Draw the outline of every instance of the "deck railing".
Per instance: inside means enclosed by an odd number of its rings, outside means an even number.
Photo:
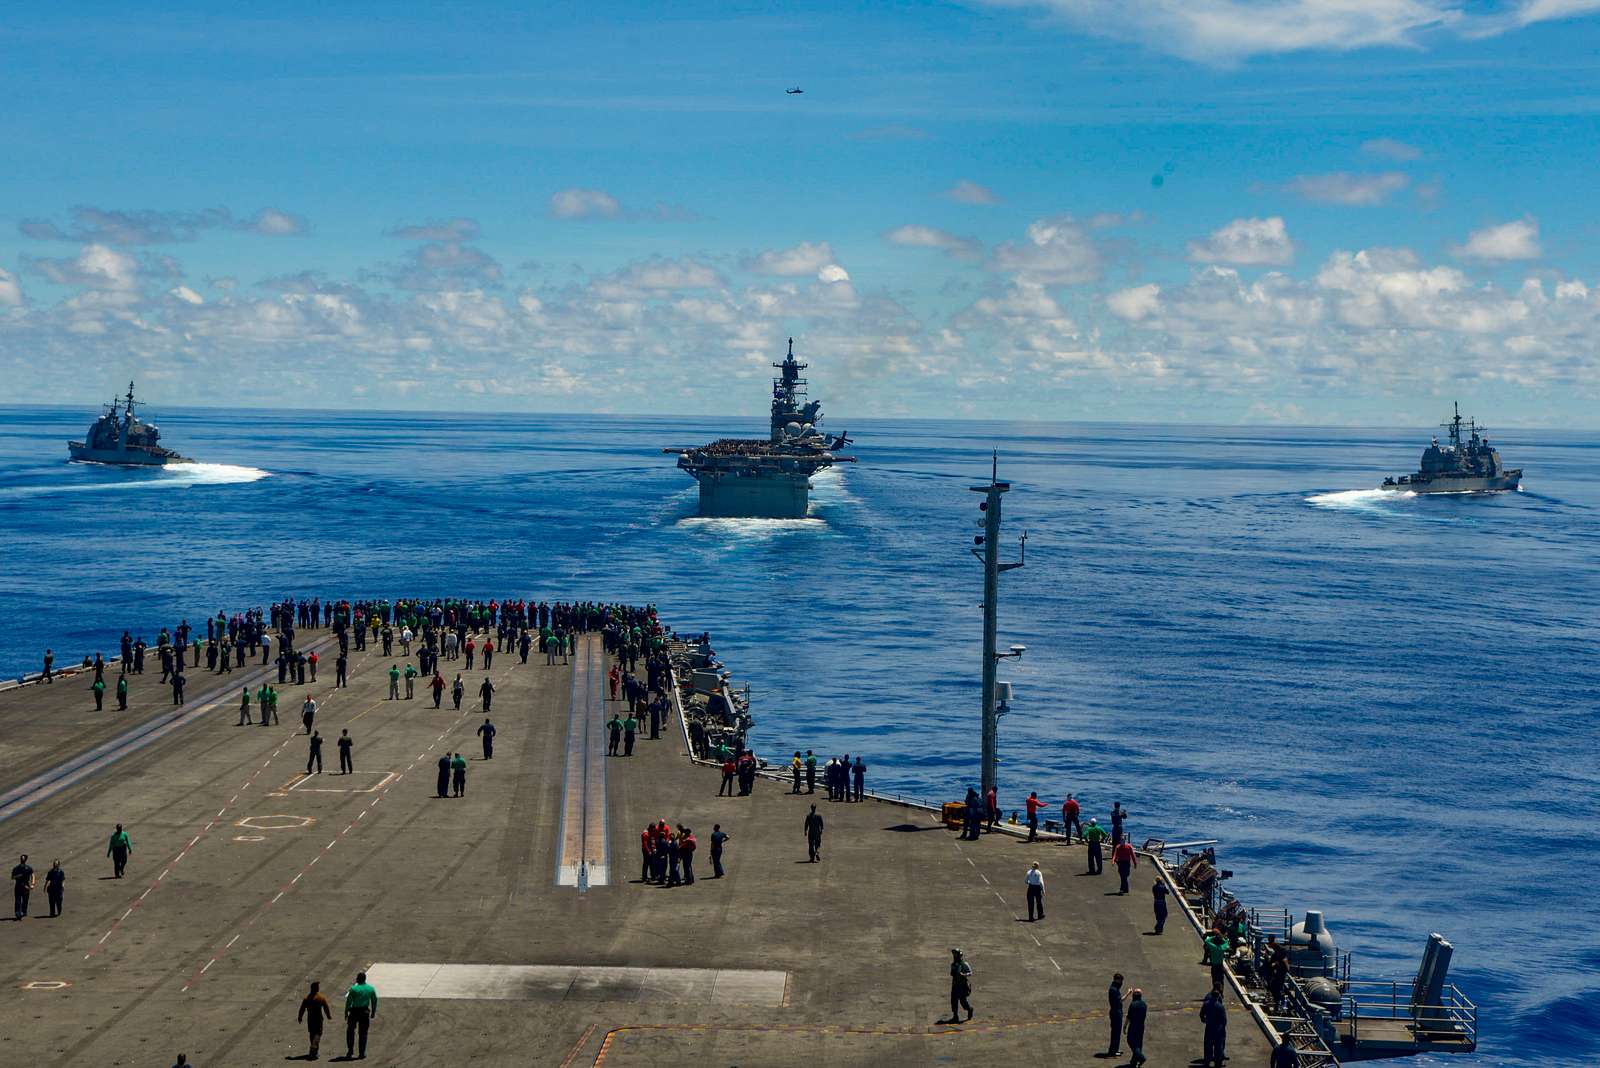
[[[1359,1042],[1361,1021],[1406,1021],[1410,1032],[1423,1042],[1475,1050],[1477,1042],[1477,1007],[1453,984],[1445,984],[1439,1005],[1413,1004],[1413,984],[1393,980],[1347,980],[1343,985],[1342,1011],[1349,1023],[1352,1039]]]

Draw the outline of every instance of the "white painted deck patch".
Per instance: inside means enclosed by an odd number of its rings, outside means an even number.
[[[779,1007],[783,1001],[787,975],[784,971],[544,965],[502,965],[377,963],[367,969],[369,979],[383,999],[581,1000],[711,1002]]]

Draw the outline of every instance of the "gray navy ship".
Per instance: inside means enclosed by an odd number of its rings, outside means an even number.
[[[799,375],[809,365],[796,361],[791,337],[784,362],[772,365],[781,372],[773,381],[770,430],[768,439],[721,439],[697,448],[669,448],[662,451],[678,455],[678,467],[696,479],[699,485],[699,514],[706,517],[805,518],[809,507],[810,476],[837,463],[854,462],[854,457],[837,454],[849,441],[844,433],[830,439],[819,430],[821,401],[807,400],[807,380]]]
[[[145,467],[194,462],[188,458],[159,445],[159,428],[136,417],[133,385],[131,381],[125,398],[116,398],[89,429],[83,442],[68,442],[70,461]]]
[[[1437,434],[1423,453],[1419,471],[1410,475],[1386,478],[1381,486],[1383,490],[1423,493],[1460,493],[1517,490],[1523,470],[1505,468],[1496,450],[1491,447],[1485,429],[1470,420],[1462,420],[1457,403],[1453,419],[1440,426],[1447,431],[1449,443],[1441,447]],[[1463,440],[1464,428],[1469,436]]]

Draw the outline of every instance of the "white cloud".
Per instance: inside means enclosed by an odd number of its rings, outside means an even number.
[[[757,274],[798,277],[812,275],[834,262],[835,256],[829,243],[825,241],[802,243],[788,248],[764,251],[752,257],[748,257],[741,263],[744,269]]]
[[[416,291],[451,291],[470,290],[498,284],[504,275],[501,266],[492,256],[477,247],[452,241],[432,241],[410,248],[396,265],[373,272],[368,272],[367,277],[381,279],[401,289]]]
[[[308,225],[305,219],[298,215],[273,209],[263,209],[249,219],[240,223],[237,228],[266,236],[297,236],[306,233]]]
[[[1459,258],[1491,262],[1505,262],[1537,259],[1542,255],[1537,221],[1531,217],[1525,218],[1483,228],[1469,233],[1466,243],[1453,249]]]
[[[594,281],[591,288],[611,299],[632,299],[668,291],[721,287],[725,282],[715,269],[701,262],[689,259],[679,260],[654,257],[631,265]]]
[[[19,307],[22,303],[22,295],[16,276],[0,267],[0,307]]]
[[[1187,246],[1189,258],[1196,262],[1229,264],[1245,266],[1284,266],[1293,261],[1294,247],[1281,217],[1273,216],[1268,218],[1244,218],[1236,219],[1214,231],[1204,241],[1190,241]]]
[[[1593,396],[1600,369],[1600,301],[1592,288],[1574,280],[1548,285],[1532,276],[1513,289],[1473,284],[1459,269],[1427,265],[1405,248],[1333,253],[1311,279],[1299,280],[1273,271],[1250,283],[1230,268],[1209,267],[1196,271],[1185,285],[1163,288],[1146,300],[1126,290],[1118,314],[1132,324],[1133,336],[1159,338],[1151,347],[1192,380],[1225,389],[1254,388],[1272,382],[1278,390],[1304,389],[1314,395],[1335,384],[1358,385],[1364,393],[1394,387],[1420,393],[1474,379],[1573,389]]]
[[[1369,206],[1380,205],[1409,184],[1409,177],[1401,172],[1363,173],[1336,172],[1327,174],[1297,176],[1285,184],[1286,191],[1312,201],[1353,206]]]
[[[1136,42],[1154,50],[1211,65],[1228,66],[1254,56],[1313,51],[1341,52],[1376,47],[1420,49],[1436,38],[1493,36],[1541,21],[1592,14],[1600,10],[1600,0],[1523,0],[1508,11],[1487,10],[1469,0],[1144,0],[1138,4],[1122,0],[984,0],[992,6],[1042,10],[1078,30],[1098,36]]]
[[[1000,198],[990,188],[962,178],[949,189],[940,194],[946,198],[963,204],[989,206],[1000,203]]]
[[[494,280],[499,267],[467,243],[421,241],[404,260],[347,278],[300,271],[236,289],[190,279],[176,261],[90,245],[61,260],[25,259],[28,271],[70,288],[42,304],[34,285],[23,303],[11,277],[0,273],[0,372],[20,401],[46,398],[27,370],[48,364],[66,381],[93,381],[113,359],[148,368],[156,391],[162,374],[196,403],[264,404],[285,389],[311,388],[368,406],[422,407],[455,402],[426,388],[429,382],[453,381],[473,405],[526,410],[552,397],[570,398],[574,410],[701,411],[727,407],[731,380],[752,410],[760,406],[767,366],[791,333],[813,361],[819,396],[855,413],[984,415],[1007,405],[1021,417],[1093,410],[1075,399],[1091,394],[1119,413],[1117,396],[1173,413],[1201,403],[1239,414],[1257,402],[1285,412],[1295,402],[1316,413],[1333,393],[1411,396],[1473,380],[1522,385],[1577,412],[1600,397],[1600,291],[1594,279],[1563,278],[1546,270],[1502,286],[1402,249],[1349,250],[1327,257],[1307,277],[1205,264],[1181,280],[1066,289],[1062,280],[1109,268],[1109,251],[1082,252],[1087,222],[1044,220],[990,264],[1005,273],[965,280],[975,291],[964,309],[921,317],[881,291],[893,275],[845,271],[821,242],[770,252],[767,264],[790,272],[727,278],[706,259],[654,257],[533,287],[505,287]],[[666,377],[634,374],[642,361],[674,370]],[[254,372],[273,366],[271,382]]]
[[[558,219],[613,219],[622,216],[622,207],[618,200],[604,190],[583,188],[568,188],[552,193],[547,210],[551,216]]]
[[[910,247],[937,249],[962,258],[975,258],[982,250],[982,244],[974,239],[956,235],[938,228],[921,225],[903,225],[885,233],[883,238],[893,244]]]
[[[1381,137],[1362,142],[1361,149],[1364,153],[1398,162],[1409,162],[1421,159],[1424,153],[1419,147],[1393,138]]]
[[[26,259],[27,264],[50,281],[59,285],[72,286],[110,292],[131,292],[138,288],[139,265],[133,256],[105,245],[93,244],[84,247],[76,258],[70,259]]]
[[[388,231],[387,236],[410,240],[463,243],[477,240],[481,232],[477,221],[469,218],[458,217],[446,220],[431,220],[426,222],[400,225]]]
[[[1085,227],[1066,214],[1033,222],[1027,227],[1025,240],[1000,244],[994,251],[993,263],[998,270],[1014,273],[1020,279],[1036,283],[1070,285],[1096,280],[1105,266],[1103,253]]]
[[[302,216],[266,207],[247,219],[236,218],[226,207],[188,211],[103,209],[81,205],[70,209],[70,221],[63,224],[36,218],[22,220],[18,225],[18,232],[31,239],[121,246],[177,243],[195,240],[202,231],[229,230],[271,236],[299,235],[307,231],[308,225]]]
[[[1107,303],[1111,311],[1120,318],[1132,321],[1143,319],[1156,313],[1159,308],[1160,285],[1150,283],[1114,292],[1107,297]]]

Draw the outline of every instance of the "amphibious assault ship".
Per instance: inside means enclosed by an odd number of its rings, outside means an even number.
[[[678,466],[699,482],[699,515],[709,517],[799,518],[807,516],[811,475],[836,463],[854,462],[854,458],[836,453],[849,442],[844,433],[830,439],[817,429],[822,402],[806,399],[807,380],[799,375],[809,365],[796,361],[791,337],[784,362],[771,365],[781,373],[774,379],[769,439],[721,439],[697,448],[667,448],[662,452],[679,455]]]
[[[1490,445],[1485,431],[1472,420],[1462,420],[1457,403],[1453,419],[1440,426],[1448,432],[1449,444],[1441,447],[1438,436],[1434,435],[1431,445],[1423,452],[1419,471],[1410,475],[1386,478],[1381,487],[1385,490],[1421,493],[1460,493],[1514,490],[1519,487],[1522,469],[1508,469],[1504,467],[1497,452]],[[1462,438],[1463,428],[1470,434],[1465,442]]]
[[[159,429],[154,425],[143,422],[136,417],[133,383],[131,381],[125,398],[115,398],[87,432],[85,441],[68,443],[71,461],[130,466],[160,466],[194,461],[159,445]]]

